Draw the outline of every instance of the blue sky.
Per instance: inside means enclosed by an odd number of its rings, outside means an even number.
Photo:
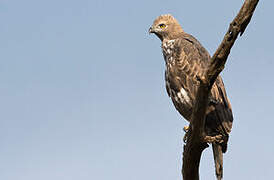
[[[164,61],[161,53],[160,42],[155,36],[148,34],[148,28],[158,15],[170,13],[177,18],[185,31],[193,35],[213,54],[232,20],[242,5],[242,1],[174,1],[150,0],[131,1],[81,0],[77,1],[53,0],[43,1],[35,0],[0,0],[0,50],[1,54],[0,69],[0,144],[0,180],[55,180],[59,179],[72,180],[105,180],[109,179],[120,180],[155,179],[159,180],[180,179],[183,127],[188,124],[176,111],[166,93],[164,83]],[[273,1],[261,1],[244,35],[237,40],[230,55],[225,69],[222,74],[232,106],[235,120],[229,144],[228,151],[225,155],[224,174],[225,179],[247,179],[252,180],[272,178],[274,145],[273,140],[273,113],[274,90],[273,73],[274,22],[269,19],[273,16]],[[211,147],[203,153],[200,167],[201,179],[214,179],[214,168]]]

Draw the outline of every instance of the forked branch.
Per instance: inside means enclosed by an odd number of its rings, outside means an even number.
[[[199,79],[200,83],[196,97],[195,105],[193,109],[191,121],[186,145],[184,146],[183,159],[182,175],[184,180],[199,180],[199,167],[201,155],[204,149],[209,146],[205,140],[204,126],[205,122],[205,114],[208,103],[208,98],[211,88],[219,74],[224,68],[228,56],[233,45],[239,34],[242,35],[244,32],[251,19],[259,0],[245,0],[245,1],[237,15],[234,19],[230,24],[229,28],[223,39],[223,40],[214,54],[210,61],[210,64],[205,74],[201,77],[196,77]]]

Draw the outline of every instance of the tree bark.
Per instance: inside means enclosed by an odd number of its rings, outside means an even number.
[[[239,34],[242,35],[244,32],[251,19],[259,0],[245,0],[240,10],[237,15],[234,19],[230,24],[229,28],[222,41],[218,48],[210,60],[210,64],[207,69],[205,74],[201,77],[197,77],[200,83],[196,97],[196,101],[193,109],[191,121],[189,127],[188,135],[186,144],[184,146],[183,159],[182,174],[184,180],[199,180],[199,168],[200,160],[203,150],[209,146],[205,140],[204,123],[205,125],[205,115],[208,103],[208,98],[211,88],[219,74],[223,70],[228,56],[233,45]]]

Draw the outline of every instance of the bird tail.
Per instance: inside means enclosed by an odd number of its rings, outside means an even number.
[[[223,177],[223,155],[222,148],[221,144],[216,143],[212,143],[213,152],[215,165],[215,169],[217,180],[221,180]]]

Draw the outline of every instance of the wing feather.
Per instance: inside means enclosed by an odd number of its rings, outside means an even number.
[[[192,110],[194,104],[199,82],[196,77],[202,75],[205,71],[209,63],[210,57],[209,53],[206,50],[194,37],[188,34],[184,33],[181,37],[175,40],[173,57],[175,58],[175,64],[168,66],[166,76],[166,81],[170,84],[167,86],[167,90],[177,110],[189,121]],[[207,111],[206,124],[206,130],[209,135],[221,134],[227,135],[231,131],[233,118],[232,113],[231,106],[227,97],[224,85],[222,80],[220,76],[219,76],[213,86],[211,92],[210,99],[210,103]],[[176,95],[182,88],[185,90],[190,100],[188,103],[180,103]],[[173,94],[172,96],[171,91]]]

